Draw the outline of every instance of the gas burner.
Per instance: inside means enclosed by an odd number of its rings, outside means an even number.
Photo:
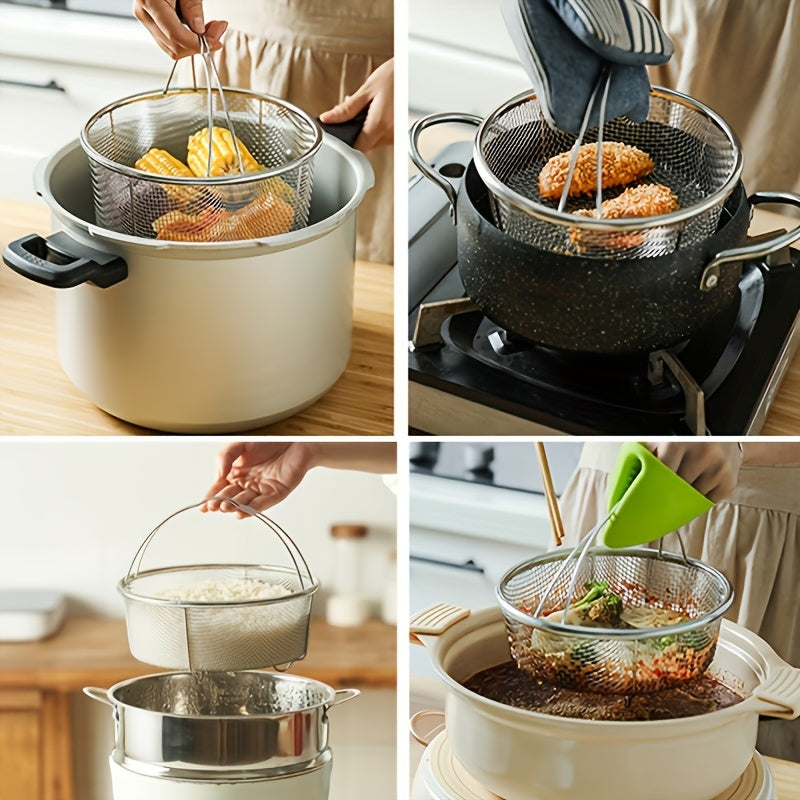
[[[426,749],[419,766],[413,783],[411,800],[504,800],[483,787],[472,778],[464,767],[454,758],[445,731],[435,737]],[[735,783],[711,800],[772,800],[775,796],[775,787],[769,768],[757,751],[745,771]],[[532,796],[527,800],[539,800]]]
[[[543,347],[518,339],[485,317],[465,294],[456,262],[454,229],[443,200],[434,208],[439,190],[423,180],[410,185],[409,285],[410,289],[409,421],[413,430],[438,434],[511,434],[536,433],[669,435],[680,434],[742,435],[759,433],[775,393],[800,342],[800,252],[788,249],[775,258],[743,264],[738,303],[712,320],[690,340],[664,350],[630,356],[572,354]],[[441,155],[439,165],[469,160],[469,151],[454,145]]]

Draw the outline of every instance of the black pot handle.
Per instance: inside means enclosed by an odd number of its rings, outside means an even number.
[[[333,136],[349,146],[353,146],[361,132],[365,123],[369,106],[368,106],[351,119],[341,123],[323,123],[318,120],[319,124],[325,132]]]
[[[457,192],[453,185],[424,159],[419,152],[418,141],[421,132],[427,128],[440,124],[449,123],[458,123],[471,124],[479,127],[483,121],[481,117],[472,114],[453,112],[447,112],[428,115],[416,121],[409,130],[409,152],[411,160],[426,177],[440,187],[446,194],[450,203],[452,219],[455,225],[457,221],[456,211],[457,199]]]
[[[789,231],[782,231],[752,238],[749,243],[737,248],[728,249],[717,254],[707,265],[702,273],[699,287],[701,291],[710,291],[719,284],[720,268],[725,263],[741,261],[756,258],[761,258],[790,245],[800,238],[800,224]],[[771,203],[793,205],[800,208],[800,194],[787,192],[758,192],[748,196],[748,204],[752,206]]]
[[[70,288],[83,283],[92,283],[101,288],[107,288],[125,279],[128,274],[127,263],[118,255],[98,250],[77,242],[61,230],[45,238],[35,234],[30,234],[8,244],[3,254],[3,260],[12,270],[38,283],[57,288]]]

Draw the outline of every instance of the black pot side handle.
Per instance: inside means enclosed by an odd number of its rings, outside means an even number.
[[[789,231],[779,231],[752,238],[745,245],[720,252],[708,263],[702,273],[699,288],[704,292],[713,290],[719,284],[720,267],[729,262],[737,263],[745,260],[764,257],[792,244],[800,238],[800,224]],[[787,192],[757,192],[747,197],[750,207],[763,204],[779,204],[792,205],[800,209],[800,194]]]
[[[65,232],[61,231],[44,238],[36,234],[30,234],[8,244],[3,254],[4,263],[16,272],[36,282],[56,288],[70,288],[85,283],[91,283],[101,288],[107,288],[125,279],[129,273],[125,260],[117,255],[95,249],[77,242]]]
[[[483,121],[481,117],[472,114],[455,112],[446,112],[442,113],[431,114],[416,121],[409,130],[409,154],[412,161],[422,174],[442,189],[449,199],[452,221],[457,225],[457,191],[449,181],[423,158],[419,151],[419,137],[423,130],[436,125],[450,123],[458,123],[471,124],[479,128]]]
[[[365,123],[369,106],[368,106],[350,120],[340,123],[322,123],[319,119],[317,120],[324,131],[338,139],[347,145],[352,147],[360,134]]]

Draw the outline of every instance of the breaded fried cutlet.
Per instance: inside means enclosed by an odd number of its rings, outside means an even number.
[[[616,197],[605,200],[601,205],[601,218],[609,219],[634,218],[656,216],[669,213],[679,208],[677,197],[670,188],[661,184],[643,184],[629,187]],[[588,209],[583,209],[574,212],[574,216],[594,217],[594,210]]]
[[[602,148],[602,188],[625,186],[650,174],[654,168],[654,163],[648,154],[638,148],[618,142],[604,142]],[[595,193],[597,185],[597,143],[591,143],[580,146],[568,195],[572,197]],[[542,199],[556,200],[560,198],[566,182],[571,152],[567,151],[551,158],[540,171],[538,182],[540,195]]]

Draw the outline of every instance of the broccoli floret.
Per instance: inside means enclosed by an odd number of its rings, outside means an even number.
[[[623,605],[621,597],[610,591],[607,582],[590,581],[585,585],[586,593],[583,598],[572,604],[571,609],[577,612],[583,624],[605,627],[618,627],[621,623],[620,615],[623,609]]]

